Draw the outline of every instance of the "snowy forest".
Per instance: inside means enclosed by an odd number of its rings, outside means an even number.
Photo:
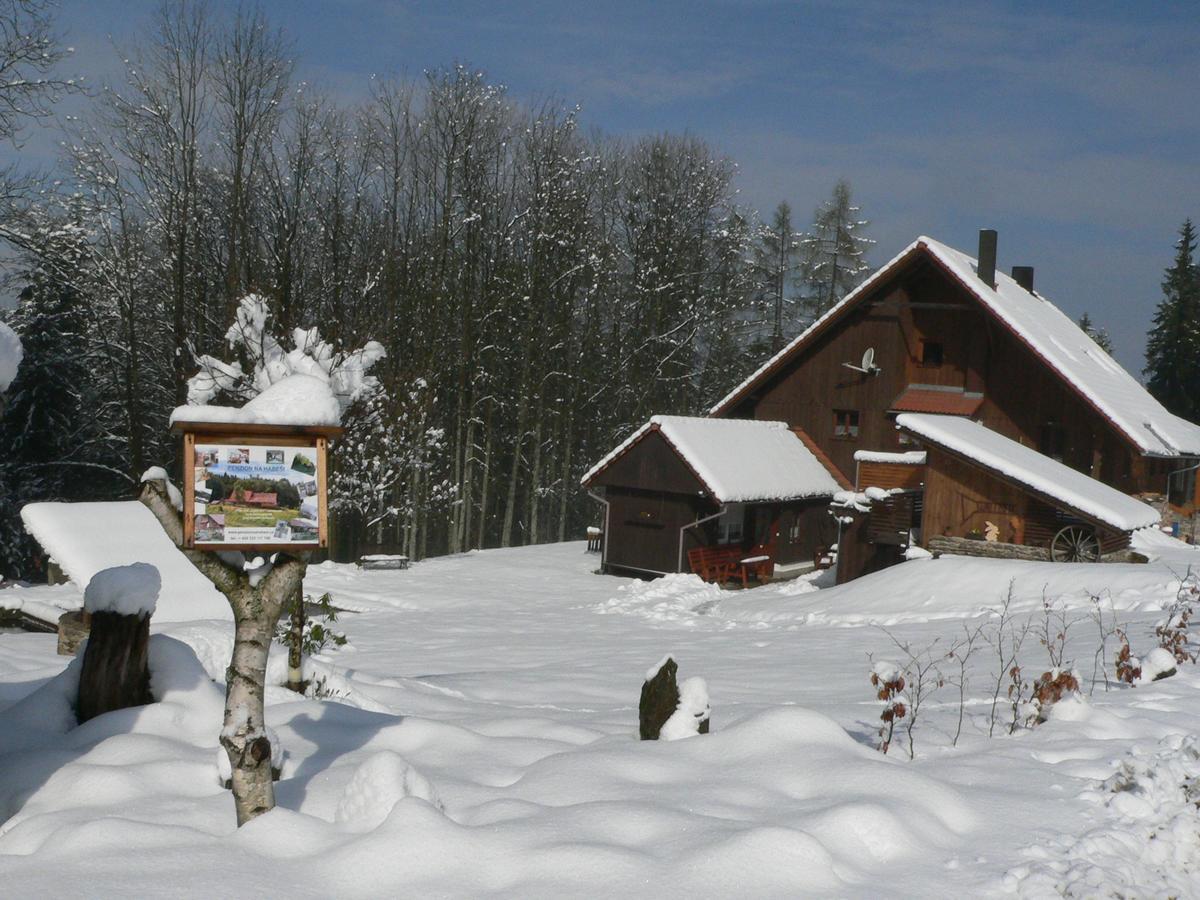
[[[0,570],[27,577],[35,564],[17,513],[29,501],[131,497],[140,473],[179,454],[166,424],[205,356],[228,358],[227,332],[244,297],[266,297],[273,335],[311,328],[340,353],[376,340],[387,354],[372,370],[379,385],[356,402],[334,454],[335,557],[386,547],[415,558],[470,549],[578,538],[597,513],[577,482],[587,466],[653,413],[699,413],[867,275],[865,224],[844,181],[798,224],[785,203],[766,218],[738,203],[734,165],[695,136],[667,133],[626,141],[590,131],[570,103],[516,99],[488,75],[458,64],[409,80],[372,79],[368,101],[349,105],[298,81],[287,37],[257,13],[225,14],[205,2],[165,5],[152,28],[123,56],[124,80],[104,85],[66,79],[67,51],[55,40],[51,6],[15,0],[0,52],[28,90],[3,97],[0,136],[11,146],[33,125],[62,129],[62,161],[49,173],[14,165],[3,172],[0,228],[15,308],[0,313],[23,341],[25,357],[0,425]],[[56,116],[52,101],[71,95],[80,115]]]

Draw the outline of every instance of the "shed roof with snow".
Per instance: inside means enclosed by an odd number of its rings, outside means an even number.
[[[584,475],[582,484],[587,486],[605,470],[650,434],[656,433],[668,443],[718,503],[734,503],[800,499],[831,496],[841,489],[830,470],[798,434],[782,422],[678,416],[654,416]]]
[[[957,416],[910,413],[901,413],[896,420],[896,426],[925,442],[953,453],[1007,481],[1012,482],[1054,501],[1058,505],[1108,525],[1119,531],[1129,531],[1157,524],[1161,517],[1158,510],[1105,484],[969,419]]]
[[[138,501],[113,502],[48,502],[27,504],[20,512],[27,531],[58,564],[82,592],[97,573],[107,568],[141,562],[153,564],[161,575],[162,589],[153,618],[154,622],[233,618],[225,597],[191,564],[170,539],[152,513]]]
[[[1168,412],[1145,388],[1067,316],[1039,293],[1026,289],[1001,271],[994,272],[994,288],[978,277],[978,262],[971,256],[924,235],[913,242],[746,379],[710,410],[713,415],[726,414],[757,385],[794,357],[879,284],[919,254],[926,256],[988,309],[1005,328],[1039,357],[1097,412],[1111,422],[1143,455],[1169,457],[1200,455],[1200,427]],[[905,393],[896,408],[922,412],[964,412],[937,408],[935,402],[947,399]]]

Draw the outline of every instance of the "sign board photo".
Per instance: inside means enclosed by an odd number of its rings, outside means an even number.
[[[193,451],[194,540],[196,544],[224,543],[235,544],[300,544],[319,545],[320,519],[317,460],[319,451],[314,446],[292,447],[195,443]]]
[[[265,426],[236,432],[231,425],[221,429],[200,425],[184,430],[184,546],[213,550],[311,550],[327,546],[327,437]]]

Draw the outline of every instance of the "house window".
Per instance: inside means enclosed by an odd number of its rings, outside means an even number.
[[[943,346],[941,342],[928,340],[922,340],[920,350],[920,364],[925,367],[940,367],[943,363]]]
[[[834,410],[834,437],[841,439],[857,439],[859,432],[859,412],[855,410]]]
[[[718,532],[718,544],[731,544],[740,543],[743,538],[743,522],[740,513],[736,518],[732,517],[719,519]]]

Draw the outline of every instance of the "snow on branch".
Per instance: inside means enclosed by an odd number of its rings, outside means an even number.
[[[189,380],[188,403],[192,406],[207,406],[220,396],[246,404],[286,379],[300,374],[326,383],[342,414],[359,399],[374,392],[379,386],[379,380],[367,373],[387,353],[377,341],[369,341],[360,348],[350,351],[339,350],[322,338],[317,327],[292,329],[290,350],[268,330],[271,315],[267,298],[258,294],[249,294],[241,299],[234,321],[225,335],[227,344],[242,359],[227,362],[208,355],[196,357],[201,370]]]

